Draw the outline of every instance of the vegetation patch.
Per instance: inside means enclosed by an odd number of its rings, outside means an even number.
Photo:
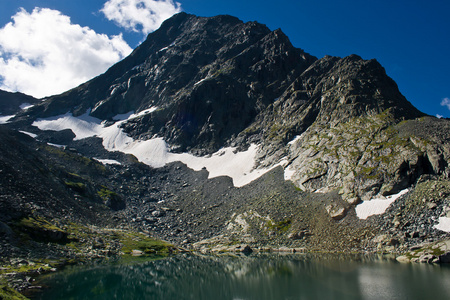
[[[44,219],[37,217],[31,217],[27,218],[24,218],[19,221],[15,223],[15,229],[21,233],[27,235],[34,240],[41,242],[52,242],[64,244],[68,241],[68,235],[65,231]]]
[[[170,254],[174,252],[175,250],[174,246],[164,241],[156,240],[141,233],[121,231],[115,231],[115,237],[119,240],[122,245],[122,252],[127,255],[133,254],[133,250],[137,250],[142,252],[142,254],[151,255],[156,255],[154,254],[165,256]]]
[[[108,201],[107,200],[115,197],[119,197],[120,196],[116,193],[110,190],[103,186],[97,193],[104,201]]]
[[[290,228],[292,224],[292,222],[290,219],[286,219],[275,223],[271,221],[268,222],[267,227],[270,231],[274,231],[278,232],[283,233],[287,232]]]
[[[68,181],[65,181],[64,184],[68,187],[74,191],[78,193],[83,194],[86,192],[86,185],[84,183]]]
[[[114,210],[117,210],[124,209],[126,205],[125,201],[118,194],[113,191],[110,190],[104,186],[102,186],[102,187],[97,193],[98,196],[102,199],[104,204]]]
[[[5,300],[12,300],[29,299],[27,298],[6,284],[0,284],[0,299]]]

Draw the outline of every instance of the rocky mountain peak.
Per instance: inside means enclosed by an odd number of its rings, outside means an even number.
[[[1,90],[0,91],[0,116],[4,116],[13,115],[17,113],[38,103],[40,101],[33,97],[19,92],[13,93]]]
[[[384,68],[375,59],[365,60],[356,55],[351,55],[336,62],[332,68],[321,79],[317,87],[322,92],[321,103],[321,113],[320,117],[326,122],[330,122],[337,123],[345,121],[350,118],[365,115],[373,115],[378,114],[388,109],[392,109],[392,113],[395,119],[411,119],[423,115],[409,103],[399,91],[397,85],[391,78],[387,76]]]
[[[124,224],[186,246],[227,244],[244,243],[257,247],[276,244],[318,250],[376,249],[390,244],[414,245],[428,238],[435,240],[443,236],[434,226],[450,209],[450,122],[426,116],[410,104],[377,60],[365,60],[358,56],[317,58],[292,45],[287,36],[279,29],[273,31],[258,22],[243,22],[231,16],[201,17],[180,13],[167,20],[126,58],[101,75],[67,92],[38,101],[20,94],[0,93],[0,110],[12,98],[11,113],[17,115],[0,128],[0,193],[0,223],[31,215],[60,220],[83,220],[111,225]],[[359,202],[380,200],[391,195],[403,198],[381,217],[358,214]],[[36,104],[22,112],[23,101]],[[391,238],[374,239],[381,232],[390,234]]]
[[[234,17],[225,15],[207,18],[181,13],[167,20],[125,59],[112,67],[105,73],[82,85],[63,94],[49,98],[17,118],[31,122],[37,118],[60,115],[70,110],[75,117],[87,113],[109,124],[116,122],[115,116],[135,113],[134,117],[121,122],[120,127],[130,138],[143,141],[161,137],[172,152],[187,152],[200,156],[214,153],[223,147],[232,146],[244,151],[252,144],[259,144],[255,167],[272,167],[284,160],[292,170],[291,180],[303,189],[312,191],[346,185],[346,194],[363,196],[383,190],[387,194],[411,183],[422,173],[425,159],[416,160],[421,150],[417,152],[417,144],[410,141],[401,142],[407,145],[410,156],[397,157],[388,163],[382,164],[372,155],[382,142],[397,142],[392,127],[401,121],[424,116],[406,100],[395,83],[375,59],[365,60],[355,54],[343,58],[328,56],[318,59],[293,46],[286,35],[279,29],[272,31],[265,26],[256,22],[245,23]],[[380,171],[378,175],[364,174],[368,170],[389,168],[393,163],[402,168],[405,158],[408,162],[408,181],[401,176],[392,182]],[[364,181],[365,176],[378,178],[374,182]],[[352,155],[342,145],[353,145]],[[363,129],[354,124],[365,124],[370,130]]]
[[[148,35],[147,40],[134,50],[130,56],[112,67],[104,74],[82,85],[63,94],[48,98],[43,105],[35,108],[33,117],[46,117],[71,111],[75,116],[83,114],[90,109],[91,115],[103,120],[111,120],[115,115],[141,111],[153,107],[159,107],[155,113],[129,122],[123,125],[124,130],[131,136],[143,139],[156,135],[163,137],[175,151],[193,150],[197,153],[210,153],[219,149],[233,136],[237,135],[254,121],[255,117],[266,107],[282,94],[292,81],[314,62],[316,58],[293,46],[285,34],[280,30],[271,31],[264,25],[254,22],[245,23],[232,16],[221,16],[206,18],[181,13],[166,21],[160,29]]]

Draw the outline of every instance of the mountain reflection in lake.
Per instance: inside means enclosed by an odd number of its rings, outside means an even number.
[[[182,254],[162,260],[133,264],[119,264],[103,265],[87,268],[75,267],[46,277],[44,282],[52,287],[35,297],[38,299],[178,299],[208,299],[219,300],[258,299],[378,299],[450,299],[450,267],[421,264],[400,264],[390,260],[359,256],[315,255],[285,255],[217,256]]]

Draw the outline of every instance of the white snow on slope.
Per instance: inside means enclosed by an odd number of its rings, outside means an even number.
[[[125,114],[119,114],[113,117],[112,119],[116,121],[123,121],[128,120],[141,116],[151,113],[157,109],[157,107],[152,107],[137,113],[139,114],[135,114],[134,111],[131,111]]]
[[[169,152],[166,142],[161,138],[155,138],[143,141],[141,140],[134,140],[123,132],[120,125],[130,119],[152,112],[157,108],[150,108],[137,114],[130,113],[114,117],[121,120],[110,126],[105,127],[99,119],[89,116],[89,110],[83,116],[75,117],[69,113],[55,117],[37,120],[32,124],[42,130],[58,130],[71,129],[74,133],[77,140],[89,137],[97,136],[103,139],[103,145],[107,151],[118,151],[136,156],[139,161],[156,168],[162,167],[168,163],[178,161],[185,163],[188,167],[197,171],[206,168],[209,173],[209,178],[220,176],[228,176],[232,178],[235,186],[239,187],[248,184],[270,170],[271,168],[254,170],[255,156],[258,149],[258,145],[251,145],[247,151],[239,152],[235,152],[235,148],[230,147],[222,149],[210,156],[204,157],[199,157],[186,153],[177,154]],[[122,118],[128,115],[127,119]]]
[[[121,121],[129,119],[134,113],[134,111],[130,111],[130,112],[123,114],[118,114],[115,116],[111,118],[115,121]]]
[[[450,233],[450,218],[448,217],[439,217],[439,223],[434,226],[434,228],[442,231]]]
[[[18,131],[29,136],[33,138],[36,138],[37,136],[38,135],[25,131],[20,131],[22,130]]]
[[[372,199],[368,201],[364,201],[360,204],[356,206],[355,210],[357,215],[359,219],[366,219],[370,216],[379,214],[383,214],[390,205],[394,202],[401,196],[405,194],[410,190],[405,189],[396,194],[385,197]]]
[[[14,115],[10,115],[6,116],[0,116],[0,124],[4,124],[8,123],[10,119],[14,117]]]
[[[25,110],[26,110],[34,106],[34,105],[28,103],[24,103],[20,105],[20,109]]]
[[[209,157],[197,157],[186,153],[180,154],[175,154],[169,153],[168,161],[180,161],[186,164],[190,169],[199,170],[205,167],[209,172],[209,178],[211,178],[225,175],[233,178],[234,185],[238,187],[243,186],[258,178],[270,170],[271,169],[253,169],[255,161],[255,157],[258,149],[258,145],[252,144],[247,151],[234,153],[235,148],[231,147],[221,149]]]
[[[110,159],[105,159],[93,158],[96,160],[102,163],[103,164],[121,165],[121,163],[119,161]]]
[[[297,141],[301,139],[302,136],[300,135],[298,135],[294,137],[294,139],[289,142],[288,141],[288,145],[292,145],[296,143]]]
[[[292,180],[292,178],[295,173],[295,169],[291,167],[293,166],[291,165],[289,165],[289,166],[285,168],[284,173],[284,179],[287,180]]]
[[[39,119],[32,124],[42,130],[53,130],[58,131],[66,129],[71,129],[74,133],[76,135],[75,139],[77,140],[89,137],[95,136],[101,132],[101,120],[90,116],[89,117],[89,111],[83,115],[79,117],[75,117],[69,112],[63,115],[58,116],[44,119]]]

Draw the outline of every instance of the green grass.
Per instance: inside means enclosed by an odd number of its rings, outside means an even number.
[[[112,198],[117,197],[118,197],[118,194],[110,190],[103,186],[102,189],[97,192],[98,195],[105,201]]]
[[[152,255],[156,254],[163,255],[167,255],[171,253],[174,249],[172,245],[163,241],[157,240],[154,239],[141,233],[130,232],[122,231],[116,231],[115,234],[116,238],[119,239],[122,245],[122,252],[128,255],[132,253],[132,250],[139,250],[148,255]]]
[[[68,187],[72,189],[74,191],[83,194],[85,191],[86,193],[86,185],[82,183],[69,181],[65,181],[64,184]]]
[[[49,271],[52,267],[47,263],[43,260],[41,261],[36,261],[32,263],[28,264],[21,264],[16,266],[8,265],[1,265],[3,266],[1,267],[5,269],[0,270],[0,274],[11,273],[22,273],[26,274],[37,270],[45,271]]]
[[[411,260],[411,259],[418,258],[425,253],[436,256],[437,257],[441,255],[445,254],[445,252],[438,248],[433,249],[432,246],[433,245],[429,245],[413,251],[405,254],[406,257]]]
[[[281,233],[285,233],[286,232],[290,229],[292,222],[290,219],[286,219],[279,222],[274,223],[271,221],[268,222],[267,227],[268,229],[272,231],[276,231]]]
[[[3,300],[14,300],[29,299],[27,298],[12,288],[5,284],[0,284],[0,299]]]
[[[15,225],[20,228],[37,229],[42,229],[54,231],[59,231],[64,232],[61,229],[53,224],[42,218],[37,217],[33,218],[34,217],[30,217],[28,218],[24,218],[19,221]]]

